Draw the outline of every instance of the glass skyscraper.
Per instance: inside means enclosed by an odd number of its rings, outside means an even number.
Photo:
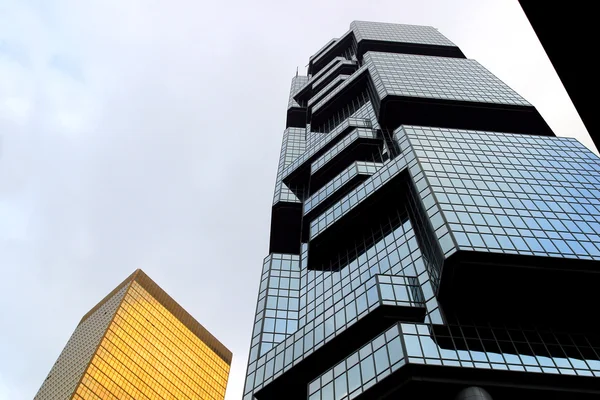
[[[518,395],[548,399],[591,399],[600,396],[600,340],[598,324],[600,273],[600,159],[576,140],[556,137],[535,108],[476,61],[466,58],[457,46],[432,27],[353,21],[348,32],[326,44],[309,59],[308,76],[295,76],[292,82],[272,210],[270,245],[262,270],[243,400],[298,399],[508,399]]]
[[[198,399],[224,400],[232,353],[204,328],[141,270],[137,270],[86,314],[82,319],[36,395],[34,400],[58,400],[75,399],[107,400]]]

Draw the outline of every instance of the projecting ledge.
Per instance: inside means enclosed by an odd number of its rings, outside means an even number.
[[[305,400],[307,396],[306,391],[308,383],[347,356],[352,352],[382,332],[396,321],[404,321],[423,322],[426,310],[422,303],[400,306],[386,305],[389,301],[380,299],[378,305],[363,317],[323,345],[255,393],[255,397],[259,400],[280,400],[284,392],[286,400]],[[420,288],[416,287],[414,289],[420,292]]]
[[[383,144],[383,140],[374,129],[358,128],[335,146],[325,153],[311,164],[310,193],[313,194],[327,184],[339,173],[356,161],[381,161],[381,157]]]
[[[415,398],[432,399],[444,399],[453,400],[455,395],[465,388],[471,386],[484,387],[494,400],[511,400],[517,398],[555,400],[588,400],[597,399],[600,395],[600,391],[596,377],[536,373],[491,369],[483,369],[409,363],[404,365],[359,395],[352,397],[356,400]]]
[[[296,107],[288,109],[287,113],[286,124],[286,128],[292,127],[305,128],[307,120],[307,111],[305,107]]]
[[[501,132],[555,136],[553,132],[535,108],[531,106],[522,106],[427,98],[388,95],[382,99],[379,108],[379,121],[381,125],[393,129],[401,125],[413,125]]]
[[[358,118],[348,118],[329,133],[323,135],[322,139],[295,160],[283,170],[282,174],[284,183],[291,188],[300,188],[307,187],[311,172],[311,164],[325,153],[335,146],[348,135],[358,128],[371,128],[371,124],[369,120]]]
[[[405,201],[409,187],[409,175],[405,158],[394,161],[351,191],[312,222],[311,221],[307,268],[314,270],[335,270],[351,259],[340,260],[340,255],[354,258],[369,240],[380,240],[370,232],[386,233],[380,228],[395,229],[395,224],[399,224],[408,219]]]
[[[462,319],[486,322],[501,321],[505,323],[526,324],[534,324],[551,327],[569,326],[572,331],[598,331],[595,315],[600,305],[600,300],[597,295],[597,289],[600,285],[600,262],[592,260],[572,259],[462,250],[455,253],[444,261],[439,287],[438,300],[446,315]]]
[[[272,208],[269,253],[295,254],[300,254],[300,237],[301,233],[302,203],[277,202]]]

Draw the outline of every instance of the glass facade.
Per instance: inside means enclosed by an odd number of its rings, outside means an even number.
[[[353,21],[348,32],[329,42],[309,59],[308,75],[293,80],[272,211],[270,249],[263,266],[246,377],[243,400],[296,399],[449,398],[476,393],[507,400],[522,395],[550,399],[584,399],[600,397],[600,335],[594,319],[600,302],[594,294],[600,282],[600,159],[574,139],[556,137],[532,105],[474,60],[466,59],[459,48],[432,27]]]
[[[600,362],[592,346],[584,340],[584,344],[576,345],[569,336],[563,344],[551,331],[491,329],[464,326],[455,328],[460,331],[461,340],[475,340],[481,342],[481,350],[463,350],[446,346],[442,347],[436,343],[438,338],[426,325],[401,323],[392,327],[368,343],[310,383],[308,392],[310,400],[355,398],[397,370],[409,364],[471,368],[501,371],[512,371],[588,377],[600,377]],[[552,354],[547,350],[531,356],[531,347],[553,348]],[[586,359],[581,354],[590,354],[596,359]],[[580,354],[571,355],[566,352],[566,348]],[[479,333],[481,329],[488,331],[483,334]],[[490,337],[483,336],[491,333]],[[463,335],[470,335],[468,339]]]
[[[41,399],[224,399],[232,354],[146,275],[139,269],[84,317],[35,398]],[[81,334],[81,328],[91,324],[95,326],[94,333]],[[80,338],[79,347],[71,344],[74,337]]]
[[[434,128],[404,127],[397,132],[397,136],[407,135],[411,150],[415,153],[442,213],[432,220],[435,230],[445,222],[459,249],[555,257],[593,259],[600,260],[600,163],[597,156],[573,138],[556,138]]]
[[[527,106],[529,103],[477,62],[469,59],[402,54],[398,54],[375,52],[367,52],[364,57],[364,64],[369,70],[380,98],[390,95],[397,96],[417,97],[459,101],[521,105]]]
[[[363,40],[373,40],[385,42],[396,42],[416,44],[422,45],[423,44],[445,46],[456,46],[435,28],[424,26],[362,21],[354,21],[349,25],[358,43]]]

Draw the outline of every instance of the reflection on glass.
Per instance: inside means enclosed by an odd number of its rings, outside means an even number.
[[[228,377],[229,365],[137,282],[133,281],[105,334],[75,393],[78,399],[146,399],[189,398],[223,399]]]

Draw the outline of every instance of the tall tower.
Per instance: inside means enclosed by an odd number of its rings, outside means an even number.
[[[86,314],[80,322],[35,397],[36,400],[96,399],[220,399],[224,399],[232,356],[231,352],[226,348],[142,271],[138,269]]]
[[[600,396],[600,340],[596,320],[600,298],[595,294],[600,282],[600,159],[574,139],[557,138],[534,107],[477,62],[466,58],[457,46],[431,27],[353,21],[345,35],[330,41],[309,59],[308,76],[295,76],[292,82],[272,210],[270,248],[263,265],[243,399],[467,399],[557,398],[584,399]]]

